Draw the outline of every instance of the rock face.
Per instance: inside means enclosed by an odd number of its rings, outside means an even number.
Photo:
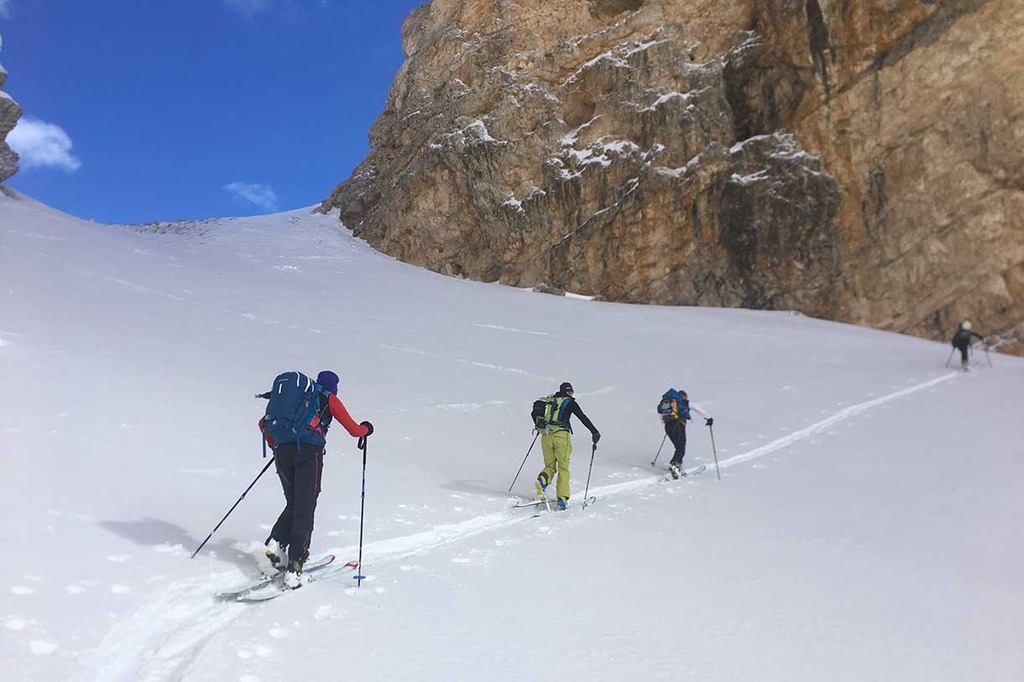
[[[3,182],[18,171],[18,156],[7,144],[5,140],[8,133],[14,128],[22,113],[20,106],[7,94],[0,90],[0,182]],[[7,71],[0,65],[0,87],[2,87],[7,77]]]
[[[323,204],[340,208],[343,221],[377,248],[398,258],[448,274],[524,286],[540,283],[618,301],[792,309],[819,316],[936,338],[950,337],[957,320],[969,317],[980,330],[1009,333],[1024,328],[1024,82],[1024,2],[1013,0],[436,0],[413,11],[402,28],[406,61],[395,79],[384,111],[370,132],[371,153]]]

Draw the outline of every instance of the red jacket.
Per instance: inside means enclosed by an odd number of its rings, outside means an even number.
[[[332,417],[340,423],[352,437],[359,438],[368,435],[369,428],[361,424],[356,423],[336,394],[330,394],[328,400],[328,404]],[[268,444],[272,447],[276,447],[276,442],[267,434],[265,437]],[[261,418],[258,423],[259,428],[262,433],[265,418]]]
[[[333,418],[340,422],[352,437],[359,438],[368,435],[369,428],[361,424],[356,423],[349,414],[346,408],[336,394],[330,394],[328,401],[328,405]]]

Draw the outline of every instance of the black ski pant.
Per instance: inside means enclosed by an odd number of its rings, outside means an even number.
[[[308,444],[284,443],[275,447],[276,469],[285,494],[286,505],[273,527],[270,537],[283,545],[288,545],[288,562],[303,562],[307,559],[314,523],[314,517],[317,499],[320,492],[324,453],[324,447]]]
[[[674,454],[670,463],[680,467],[685,454],[686,446],[686,432],[685,423],[681,420],[670,419],[665,421],[665,432],[675,448]]]
[[[954,347],[960,351],[961,355],[961,360],[962,364],[968,364],[968,354],[969,344],[959,344],[961,345],[954,344]]]

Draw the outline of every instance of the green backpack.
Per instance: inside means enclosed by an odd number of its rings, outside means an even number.
[[[553,433],[559,431],[571,431],[568,422],[568,408],[571,398],[564,396],[557,397],[552,395],[535,400],[530,414],[536,430],[546,433]]]

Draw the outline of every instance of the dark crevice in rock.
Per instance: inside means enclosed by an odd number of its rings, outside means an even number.
[[[840,92],[845,92],[855,87],[866,78],[885,68],[893,66],[916,50],[934,44],[960,19],[981,9],[989,0],[946,0],[932,16],[922,22],[888,49],[880,53],[865,70],[855,75],[850,81],[841,87]]]
[[[761,41],[760,36],[755,36],[730,52],[724,62],[723,75],[725,96],[732,113],[735,140],[743,140],[794,127],[796,113],[807,93],[813,86],[813,74],[807,69],[783,62],[775,50]]]
[[[865,233],[871,238],[880,238],[885,234],[887,225],[888,203],[885,171],[880,168],[875,168],[865,182],[867,192],[861,204],[862,224]]]
[[[821,8],[817,0],[806,0],[806,12],[808,24],[809,44],[810,53],[820,75],[827,99],[830,95],[830,87],[828,75],[828,58],[826,54],[829,49],[828,31]]]
[[[588,0],[588,9],[591,16],[600,21],[606,21],[615,17],[625,12],[635,11],[645,5],[647,0]]]

